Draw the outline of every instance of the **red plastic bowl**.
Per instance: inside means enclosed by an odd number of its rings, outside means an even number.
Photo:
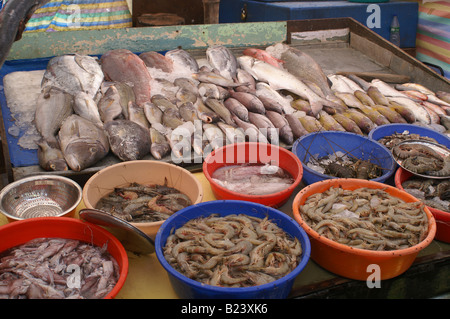
[[[437,226],[435,239],[448,243],[450,243],[450,213],[428,206],[428,208],[435,218],[436,222],[436,226]],[[397,188],[403,190],[402,183],[409,179],[413,174],[407,171],[400,167],[399,167],[395,174],[395,184]]]
[[[243,143],[235,143],[224,146],[210,153],[203,162],[203,172],[206,178],[209,182],[213,193],[217,199],[243,200],[262,204],[268,206],[277,208],[284,204],[301,181],[303,176],[303,169],[300,161],[295,154],[284,148],[271,144],[252,142],[247,142]],[[278,166],[288,172],[294,179],[294,183],[289,187],[280,192],[264,195],[248,195],[232,191],[216,183],[212,178],[213,172],[219,168],[244,163],[256,163],[261,164],[270,163]]]
[[[108,252],[114,257],[118,264],[120,269],[120,273],[119,280],[109,294],[104,297],[104,299],[113,299],[121,289],[127,277],[129,265],[126,251],[118,239],[103,228],[90,223],[84,222],[78,219],[67,217],[40,217],[17,221],[0,227],[0,253],[14,247],[25,243],[33,239],[46,237],[72,239],[83,241],[101,247],[106,244]]]

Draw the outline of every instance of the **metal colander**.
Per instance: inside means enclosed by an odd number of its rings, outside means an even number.
[[[38,217],[62,216],[74,211],[77,206],[80,202],[82,197],[82,189],[77,183],[70,179],[65,177],[54,175],[41,175],[24,178],[7,185],[0,193],[0,210],[7,218],[17,220]]]

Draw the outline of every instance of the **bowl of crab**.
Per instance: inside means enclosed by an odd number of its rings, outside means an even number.
[[[155,247],[156,255],[163,268],[167,271],[172,287],[180,298],[192,298],[275,299],[286,298],[289,294],[295,279],[302,271],[308,262],[310,254],[310,243],[305,231],[289,216],[274,208],[257,203],[238,200],[214,200],[190,206],[169,217],[156,234]]]

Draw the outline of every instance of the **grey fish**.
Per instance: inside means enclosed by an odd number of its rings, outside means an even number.
[[[47,171],[64,171],[68,170],[68,166],[64,158],[64,156],[59,147],[53,147],[49,145],[44,139],[37,142],[38,148],[37,152],[38,160],[40,167]]]
[[[82,117],[87,119],[91,121],[97,125],[103,128],[103,123],[100,115],[98,106],[94,99],[84,92],[78,92],[74,97],[74,101],[73,108],[74,112]]]
[[[173,83],[180,88],[182,88],[192,93],[197,96],[199,93],[198,85],[192,80],[184,77],[180,77],[180,78],[175,79]]]
[[[183,103],[183,104],[179,106],[179,113],[181,117],[184,121],[188,121],[193,122],[196,120],[199,120],[199,118],[197,114],[197,111],[192,102],[186,102],[188,103]]]
[[[258,82],[256,85],[256,90],[255,94],[260,100],[264,102],[266,98],[274,101],[278,105],[282,107],[282,112],[286,114],[294,113],[297,111],[291,106],[292,98],[281,95],[280,93],[272,88],[266,83],[262,82]],[[275,108],[271,110],[277,111]]]
[[[220,128],[216,125],[212,123],[204,123],[203,126],[204,135],[208,141],[209,141],[211,146],[214,150],[226,145],[226,137]]]
[[[245,142],[246,137],[244,133],[242,128],[229,125],[223,122],[218,122],[217,124],[219,128],[223,131],[229,143],[236,143]]]
[[[183,74],[184,73],[194,73],[198,72],[199,68],[198,64],[195,58],[192,57],[191,54],[186,51],[182,49],[176,49],[165,52],[165,56],[166,58],[170,59],[173,63],[174,71],[175,69],[177,73],[181,68]]]
[[[275,143],[278,142],[279,138],[277,131],[275,127],[271,121],[264,115],[258,113],[250,112],[249,113],[249,122],[255,125],[267,138],[271,143]]]
[[[216,85],[212,83],[207,83],[203,82],[198,85],[198,91],[200,96],[204,98],[208,98],[209,97],[219,99],[221,98],[220,92],[217,85]]]
[[[212,68],[218,69],[219,74],[230,80],[235,80],[237,76],[237,67],[238,65],[237,60],[231,50],[224,46],[220,45],[214,45],[216,46],[211,46],[207,48],[206,53],[207,62],[208,61]]]
[[[226,108],[230,110],[230,112],[237,116],[238,117],[242,120],[248,122],[248,110],[241,102],[236,99],[232,97],[226,99],[223,103]]]
[[[200,82],[203,82],[215,84],[224,87],[230,87],[228,88],[238,87],[246,84],[243,84],[234,82],[231,80],[222,76],[222,75],[212,72],[206,72],[202,71],[204,72],[200,72],[192,74],[192,77]]]
[[[109,142],[112,153],[116,155],[120,160],[125,161],[138,160],[150,153],[150,146],[151,144],[149,130],[144,128],[140,125],[132,121],[123,119],[125,120],[117,120],[111,121],[105,124],[105,129]]]
[[[138,124],[147,129],[150,127],[150,123],[147,119],[144,108],[145,106],[148,102],[143,104],[144,105],[140,106],[135,103],[131,101],[130,101],[128,105],[128,119]]]
[[[164,111],[162,117],[162,124],[167,127],[173,129],[177,128],[180,125],[184,123],[184,121],[181,117],[179,113],[178,109],[174,109],[170,108]]]
[[[159,160],[166,156],[170,151],[170,146],[164,134],[162,134],[159,130],[154,127],[150,127],[150,137],[151,143],[150,152],[154,158]]]
[[[126,83],[122,82],[116,82],[115,81],[114,86],[117,90],[120,97],[120,104],[122,107],[122,112],[125,118],[128,118],[128,105],[130,101],[134,103],[136,102],[136,98],[132,87]]]
[[[46,140],[51,147],[58,148],[58,143],[56,137],[61,125],[67,117],[73,114],[73,96],[56,88],[49,87],[43,90],[43,92],[38,96],[35,114],[35,125],[37,130],[45,141]]]
[[[173,62],[162,54],[158,52],[154,51],[147,51],[149,52],[144,52],[140,54],[139,53],[139,58],[141,58],[144,62],[146,66],[151,68],[155,68],[167,73],[171,73],[173,70]]]
[[[36,9],[50,1],[48,0],[32,0],[28,1],[18,0],[9,0],[0,11],[0,68],[1,69],[14,42],[20,39],[26,23]]]
[[[272,49],[282,51],[281,56],[275,56],[283,61],[283,67],[291,73],[303,80],[311,81],[319,86],[325,96],[332,95],[333,93],[330,88],[327,78],[319,64],[308,54],[298,49],[282,43],[279,43],[266,49],[270,54]]]
[[[234,121],[233,121],[231,112],[226,108],[222,101],[216,99],[210,98],[205,99],[205,104],[209,107],[222,118],[225,122],[226,123],[230,125],[235,125]]]
[[[59,88],[64,91],[75,96],[79,92],[86,92],[91,98],[95,97],[101,86],[104,79],[104,75],[100,66],[96,58],[90,56],[74,54],[76,55],[64,55],[55,57],[49,60],[47,67],[42,80],[41,87],[43,88],[51,86]]]
[[[237,100],[243,104],[249,111],[257,113],[264,114],[265,113],[265,109],[264,105],[258,97],[253,94],[246,92],[238,92],[231,90],[230,91],[230,95]]]
[[[175,109],[177,109],[177,106],[164,96],[160,94],[156,94],[151,97],[151,102],[155,104],[158,107],[164,112],[165,112],[165,110],[170,108]]]
[[[106,91],[99,101],[97,105],[100,117],[103,123],[106,123],[115,119],[119,117],[123,114],[123,109],[121,103],[121,97],[118,90],[115,85],[111,85]]]
[[[184,88],[180,88],[176,93],[177,103],[178,107],[181,104],[190,102],[191,103],[195,103],[198,97],[198,94],[194,94],[193,92],[189,90]]]
[[[256,90],[256,82],[252,75],[246,71],[241,68],[238,68],[236,73],[237,81],[238,83],[242,83],[243,85],[235,88],[236,91],[240,91],[254,93]]]
[[[163,113],[161,109],[154,104],[150,102],[144,104],[144,113],[148,121],[152,126],[156,123],[162,123],[162,117]]]
[[[267,117],[279,131],[279,135],[280,139],[281,140],[288,145],[292,145],[294,141],[294,135],[292,130],[288,122],[285,117],[279,113],[274,111],[268,111],[265,113]]]
[[[253,124],[249,122],[244,121],[240,119],[235,115],[233,115],[233,119],[239,127],[243,129],[247,140],[251,142],[269,143],[266,136],[264,136],[258,128],[258,127]]]
[[[281,114],[283,113],[283,106],[276,100],[268,96],[262,95],[257,96],[262,103],[266,111],[273,111],[277,112]]]
[[[109,151],[109,145],[108,138],[104,130],[100,128],[90,121],[83,118],[75,114],[73,114],[66,119],[62,124],[58,135],[60,143],[60,148],[69,167],[75,171],[80,171],[93,165],[106,156]]]
[[[146,102],[150,101],[151,95],[151,90],[150,83],[152,79],[147,67],[142,59],[132,52],[126,49],[115,49],[109,51],[102,55],[100,59],[101,63],[101,69],[102,69],[106,79],[111,81],[127,83],[132,87],[135,97],[135,101],[140,107]]]

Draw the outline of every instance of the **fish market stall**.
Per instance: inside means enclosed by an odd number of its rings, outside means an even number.
[[[156,118],[158,111],[145,103],[149,98],[163,110],[166,117],[164,124],[174,129],[191,122],[170,115],[174,110],[162,94],[149,94],[148,87],[148,74],[138,67],[132,79],[119,79],[121,72],[116,72],[117,61],[127,61],[129,70],[144,62],[143,53],[148,53],[148,60],[188,53],[183,57],[185,62],[194,57],[198,68],[204,65],[214,47],[236,57],[243,69],[260,80],[308,100],[307,106],[299,99],[292,103],[271,104],[271,111],[264,106],[269,122],[260,115],[261,105],[252,104],[245,110],[230,99],[227,105],[218,103],[219,99],[206,98],[200,112],[198,106],[195,113],[207,119],[219,115],[222,128],[229,128],[230,123],[250,122],[258,139],[262,128],[283,128],[283,124],[275,127],[274,123],[302,123],[304,129],[309,132],[315,130],[307,124],[314,124],[322,130],[328,130],[331,120],[325,110],[342,108],[343,113],[353,101],[343,94],[346,106],[317,95],[313,95],[310,88],[273,66],[269,67],[255,57],[262,52],[282,53],[283,57],[270,60],[275,64],[281,61],[288,67],[290,53],[294,66],[297,58],[307,59],[314,56],[315,75],[323,71],[325,82],[331,81],[337,87],[343,84],[337,80],[343,75],[361,80],[358,85],[377,84],[377,89],[384,92],[395,84],[415,83],[430,88],[435,92],[450,92],[450,82],[351,18],[235,24],[198,25],[91,31],[26,35],[13,46],[9,59],[2,68],[0,99],[2,111],[1,136],[6,168],[10,182],[31,175],[52,174],[69,176],[82,184],[95,173],[118,162],[139,159],[148,159],[172,162],[193,172],[203,185],[205,202],[216,199],[200,167],[205,154],[194,152],[202,146],[189,144],[189,157],[165,155],[158,158],[158,150],[149,150],[148,135],[143,134],[141,126],[121,123],[122,119],[109,122],[101,130],[99,125],[89,125],[74,114],[64,115],[66,122],[59,127],[59,143],[70,145],[71,138],[82,136],[87,139],[96,136],[97,144],[77,155],[103,154],[90,165],[84,166],[68,163],[71,168],[48,171],[42,167],[36,148],[29,148],[23,137],[32,128],[49,133],[50,146],[55,128],[41,128],[50,122],[24,116],[37,113],[37,103],[29,100],[68,104],[66,95],[54,90],[56,72],[47,72],[48,68],[62,63],[66,67],[86,66],[91,71],[97,68],[94,57],[99,57],[104,69],[78,78],[70,87],[87,85],[79,80],[89,80],[100,88],[102,84],[105,109],[119,99],[114,94],[120,90],[130,93],[126,88],[111,84],[112,81],[134,81],[133,92],[135,104],[147,110],[147,120],[157,128],[160,123]],[[450,259],[450,245],[435,240],[421,252],[413,265],[403,275],[381,282],[382,289],[368,289],[366,282],[348,279],[335,275],[311,260],[296,280],[290,294],[292,298],[337,297],[432,297],[450,290],[447,278]],[[129,253],[130,267],[128,279],[116,298],[177,298],[168,282],[168,278],[154,254],[136,255]],[[236,101],[240,98],[237,87],[249,86],[248,78],[240,83],[227,81],[227,77],[189,69],[188,74],[202,83],[221,81],[221,86],[236,89],[227,91]],[[366,106],[357,104],[359,119],[366,114],[361,123],[355,118],[353,128],[365,136],[375,127],[373,113],[365,113]],[[432,124],[430,112],[422,113],[421,109],[406,108],[397,107],[424,124]],[[137,146],[131,151],[120,147],[121,141],[110,140],[121,135],[139,138],[142,143],[134,144],[129,141],[129,146]],[[294,140],[306,133],[297,131],[279,137],[281,146],[290,149]],[[293,198],[305,185],[300,183],[280,210],[292,217]],[[221,129],[217,124],[208,139],[212,148]],[[187,102],[190,96],[186,91],[178,90],[176,98]],[[93,96],[91,92],[82,92],[87,94],[77,102],[88,105]],[[11,95],[15,98],[19,107],[28,103],[29,109],[17,111],[13,106]],[[282,122],[275,107],[281,107],[282,113],[294,115]],[[429,285],[430,289],[409,289],[410,285]],[[189,114],[191,102],[178,105]],[[159,145],[158,132],[153,132],[152,144]],[[133,103],[126,103],[128,114],[134,114]],[[387,124],[385,115],[384,119],[379,116],[377,126]],[[49,118],[54,115],[47,110],[40,118]],[[163,89],[171,85],[160,79]],[[41,93],[41,85],[52,83]],[[395,94],[388,97],[394,99],[404,98]],[[272,141],[273,136],[265,135],[265,139]],[[168,150],[176,151],[169,142]],[[303,123],[295,114],[302,114]],[[104,76],[107,81],[99,80],[99,75]],[[138,54],[142,56],[142,60],[135,60]],[[141,154],[137,159],[127,157]],[[155,83],[150,92],[158,88]],[[268,74],[276,75],[277,81]],[[241,120],[247,115],[249,121]],[[347,118],[357,116],[349,113]]]

